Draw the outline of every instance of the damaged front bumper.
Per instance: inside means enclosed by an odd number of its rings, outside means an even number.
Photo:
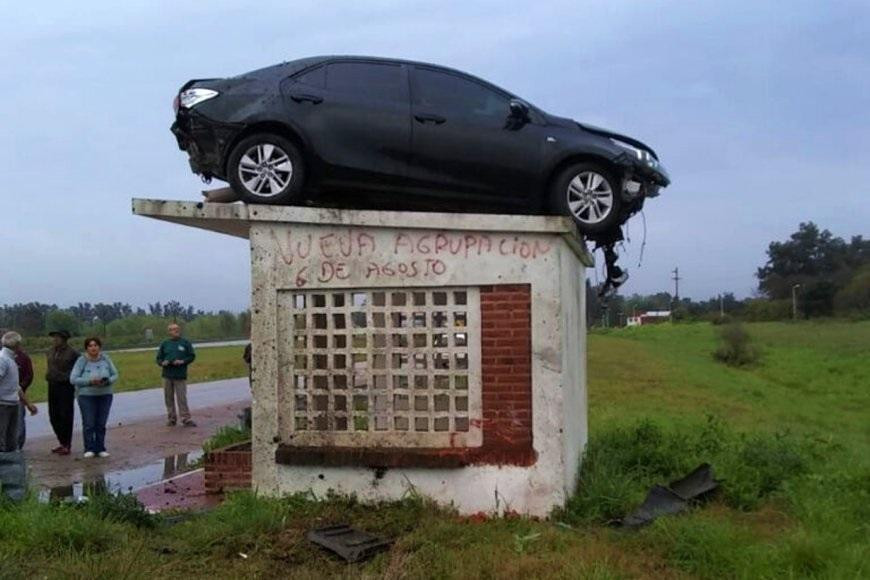
[[[634,159],[624,154],[616,161],[623,169],[622,189],[621,193],[623,201],[630,202],[658,196],[661,189],[670,183],[670,177],[663,165],[653,158],[646,161]]]

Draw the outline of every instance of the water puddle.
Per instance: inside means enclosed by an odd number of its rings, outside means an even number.
[[[204,454],[200,449],[192,452],[169,456],[150,464],[128,470],[110,471],[98,477],[84,481],[74,482],[69,485],[42,488],[39,492],[39,499],[44,502],[55,501],[68,501],[79,502],[96,493],[129,493],[141,488],[196,469],[198,461]]]

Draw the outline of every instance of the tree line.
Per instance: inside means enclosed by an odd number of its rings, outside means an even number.
[[[20,303],[0,306],[0,328],[16,330],[27,337],[30,345],[39,347],[47,344],[46,333],[55,330],[66,330],[73,336],[97,335],[103,337],[114,348],[144,344],[151,344],[163,337],[167,325],[172,322],[183,323],[186,336],[198,340],[248,337],[250,329],[250,313],[246,311],[235,313],[223,310],[207,311],[172,300],[166,303],[156,302],[145,307],[135,307],[123,302],[97,303],[82,302],[70,307],[62,308],[57,305],[38,302]]]
[[[754,296],[738,300],[731,291],[703,300],[684,298],[677,300],[668,291],[649,295],[614,296],[608,301],[600,300],[595,287],[587,280],[587,317],[590,325],[620,326],[624,324],[627,317],[650,310],[671,310],[675,320],[718,320],[723,314],[751,321],[784,320],[793,317],[793,292],[799,318],[837,317],[870,318],[870,241],[857,234],[848,241],[833,235],[828,229],[822,230],[813,222],[805,222],[786,241],[773,241],[768,245],[766,262],[756,270],[758,286]]]

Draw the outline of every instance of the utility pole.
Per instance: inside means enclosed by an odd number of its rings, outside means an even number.
[[[802,285],[798,284],[794,284],[792,287],[792,306],[793,320],[796,321],[797,319],[797,307],[796,290]]]
[[[670,318],[673,323],[674,320],[674,313],[678,306],[679,302],[679,281],[682,278],[679,276],[678,267],[676,267],[672,272],[673,275],[672,278],[674,280],[675,286],[674,296],[672,301]]]

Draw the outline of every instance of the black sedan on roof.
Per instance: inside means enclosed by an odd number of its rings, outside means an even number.
[[[405,196],[431,196],[540,213],[561,213],[572,216],[583,233],[595,237],[607,234],[641,208],[645,198],[656,196],[670,181],[654,150],[636,139],[546,113],[513,94],[474,76],[441,66],[401,60],[350,56],[326,56],[295,60],[229,78],[192,80],[182,86],[175,100],[176,119],[171,128],[181,149],[188,153],[192,170],[207,180],[213,177],[228,181],[237,194],[247,203],[290,204],[301,196],[328,190],[375,190]]]

